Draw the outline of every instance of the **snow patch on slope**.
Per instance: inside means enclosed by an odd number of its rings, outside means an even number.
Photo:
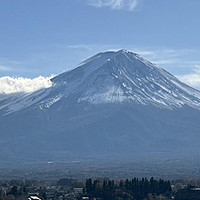
[[[62,95],[60,94],[52,98],[50,98],[46,100],[39,103],[39,107],[42,111],[44,108],[49,108],[54,104],[59,101],[62,97]]]
[[[113,86],[103,93],[99,93],[92,95],[86,93],[84,97],[78,99],[78,103],[82,102],[83,101],[89,102],[93,104],[111,103],[113,103],[119,102],[120,103],[128,99],[127,96],[124,95],[123,91],[119,88]]]

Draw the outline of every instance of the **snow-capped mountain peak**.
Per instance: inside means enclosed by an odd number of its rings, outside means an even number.
[[[85,103],[96,104],[94,105],[109,103],[136,103],[146,105],[150,105],[172,109],[185,106],[186,105],[195,108],[200,109],[200,92],[184,84],[172,75],[136,54],[132,52],[123,49],[118,51],[111,51],[99,53],[84,61],[72,70],[63,73],[51,79],[53,86],[47,89],[39,91],[33,93],[22,97],[12,98],[5,103],[0,103],[0,109],[7,109],[6,113],[11,113],[33,105],[42,109],[48,109],[59,101],[64,98],[66,103],[80,104]],[[70,102],[72,98],[74,102]]]
[[[83,62],[74,69],[64,73],[52,79],[55,84],[61,85],[65,84],[65,96],[69,96],[73,93],[78,93],[78,103],[83,102],[89,102],[93,104],[111,103],[134,102],[146,105],[152,104],[156,106],[169,108],[180,107],[184,105],[188,105],[200,109],[200,92],[182,83],[176,78],[164,70],[155,66],[155,65],[144,59],[137,54],[124,50],[120,50],[116,52],[112,51],[108,52],[100,53],[90,58]]]

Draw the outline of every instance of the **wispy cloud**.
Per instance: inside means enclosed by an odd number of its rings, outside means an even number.
[[[29,92],[33,92],[42,88],[47,88],[52,86],[51,80],[49,79],[53,77],[46,77],[40,76],[32,79],[28,78],[18,77],[15,78],[7,76],[5,76],[0,78],[0,93],[11,94],[11,93],[22,92],[28,93]]]
[[[133,11],[136,7],[138,3],[138,0],[87,0],[87,1],[89,5],[101,8],[102,7],[110,7],[112,9],[118,10],[125,9],[131,11]]]
[[[67,45],[66,48],[72,49],[76,49],[80,50],[84,49],[85,50],[91,50],[91,48],[92,50],[91,45],[77,44],[73,45]]]
[[[19,61],[6,58],[4,58],[0,57],[0,73],[4,73],[5,75],[5,73],[10,72],[18,71],[19,67],[21,64],[21,62]]]
[[[13,70],[9,67],[4,65],[0,65],[0,71],[10,71]]]
[[[191,86],[195,87],[200,88],[200,65],[196,65],[194,69],[193,68],[193,72],[188,74],[182,75],[178,75],[177,78],[178,78],[183,82]]]
[[[200,63],[200,60],[196,59],[199,57],[200,51],[200,50],[192,49],[174,49],[158,48],[147,50],[145,50],[145,47],[142,51],[140,48],[133,48],[135,49],[129,48],[133,51],[137,53],[150,61],[155,64],[161,67],[163,67],[169,69],[174,69],[187,68],[191,70],[195,68],[193,67]]]

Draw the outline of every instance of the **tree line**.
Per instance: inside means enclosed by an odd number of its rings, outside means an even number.
[[[98,198],[99,198],[103,200],[117,200],[121,199],[126,200],[124,199],[131,200],[137,200],[150,199],[151,196],[157,196],[161,195],[162,196],[166,198],[164,199],[170,199],[172,190],[171,187],[170,181],[165,181],[161,179],[157,180],[156,181],[153,177],[148,180],[147,178],[143,178],[140,180],[137,178],[133,178],[132,180],[126,179],[125,181],[121,180],[120,181],[108,180],[102,180],[104,181],[97,180],[87,179],[85,185],[85,194],[91,198],[89,199]]]

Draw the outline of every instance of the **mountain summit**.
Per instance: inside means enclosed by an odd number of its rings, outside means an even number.
[[[85,101],[94,104],[125,102],[134,102],[146,105],[152,104],[156,106],[171,108],[186,105],[200,109],[200,92],[184,84],[163,69],[159,68],[136,54],[125,50],[121,50],[116,52],[110,52],[100,53],[83,62],[76,68],[70,71],[64,73],[52,79],[55,84],[65,85],[65,96],[69,96],[73,93],[77,93],[79,97],[77,102],[81,102]]]
[[[142,155],[148,157],[155,155],[171,157],[179,157],[189,153],[198,154],[200,150],[199,144],[200,140],[199,132],[200,128],[199,120],[200,114],[200,92],[192,88],[181,82],[171,74],[162,69],[157,67],[148,61],[136,54],[125,50],[121,50],[116,52],[112,51],[108,52],[100,53],[86,60],[73,69],[57,76],[52,79],[53,84],[51,88],[43,89],[30,94],[18,94],[10,96],[0,101],[0,107],[1,141],[0,150],[11,159],[15,156],[15,159],[29,158],[38,160],[43,159],[53,159],[57,160],[65,158],[69,156],[75,157],[80,156],[107,156],[120,157],[133,156],[138,157]],[[29,147],[34,144],[34,148]]]

